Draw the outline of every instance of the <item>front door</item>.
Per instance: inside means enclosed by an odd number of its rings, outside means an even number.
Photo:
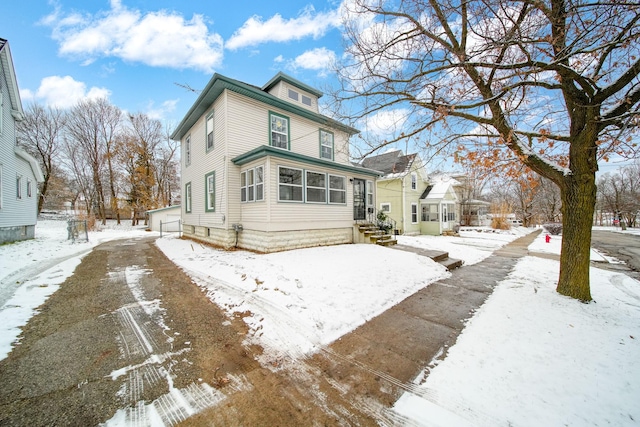
[[[362,179],[355,178],[353,182],[353,200],[354,216],[354,220],[362,220],[366,219],[366,181]]]

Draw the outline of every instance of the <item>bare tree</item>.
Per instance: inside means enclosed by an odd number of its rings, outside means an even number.
[[[442,137],[428,142],[438,149],[447,146],[468,156],[482,152],[484,161],[500,162],[512,158],[552,181],[560,188],[563,213],[563,240],[557,292],[584,301],[590,301],[589,266],[591,227],[596,197],[595,176],[600,158],[609,153],[636,155],[627,137],[635,130],[639,114],[640,74],[640,7],[636,1],[596,2],[584,0],[480,0],[476,1],[428,0],[354,0],[344,5],[344,23],[347,48],[343,63],[337,69],[342,81],[335,108],[356,120],[402,108],[406,117],[402,132],[386,142],[391,143],[429,131],[441,133]]]
[[[64,111],[55,107],[44,107],[36,103],[32,103],[26,108],[24,121],[17,121],[18,141],[27,151],[37,159],[43,171],[44,181],[41,185],[38,204],[38,214],[42,210],[47,196],[51,179],[55,173],[62,173],[60,166],[61,139],[66,122],[66,115]]]
[[[171,206],[175,202],[174,197],[174,193],[179,187],[179,160],[178,158],[180,143],[171,139],[169,129],[166,127],[163,137],[163,143],[159,144],[156,150],[155,161],[155,168],[156,190],[157,188],[156,199],[159,207]]]
[[[70,110],[67,129],[68,137],[68,148],[78,152],[67,152],[75,157],[80,153],[80,161],[85,162],[91,170],[95,207],[102,224],[106,224],[104,181],[103,175],[105,171],[105,165],[110,195],[110,204],[114,213],[118,216],[117,194],[116,187],[116,173],[113,166],[112,159],[114,155],[116,133],[120,125],[121,112],[118,108],[112,105],[105,99],[96,100],[81,100]],[[77,165],[73,165],[74,170],[84,169]],[[90,212],[94,206],[90,206]]]

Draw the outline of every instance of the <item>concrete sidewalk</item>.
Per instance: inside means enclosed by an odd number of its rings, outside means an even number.
[[[323,364],[327,375],[345,386],[357,389],[364,395],[372,395],[390,407],[404,390],[412,390],[411,381],[434,360],[444,358],[464,327],[465,323],[484,302],[492,292],[496,284],[506,278],[520,257],[528,254],[527,248],[541,231],[536,231],[520,238],[493,253],[490,257],[477,264],[453,270],[450,278],[431,284],[332,344],[316,357],[326,359]]]

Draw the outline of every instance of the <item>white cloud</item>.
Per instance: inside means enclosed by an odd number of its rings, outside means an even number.
[[[284,58],[283,55],[278,55],[275,59],[274,57],[274,62],[279,63],[280,63],[284,62]]]
[[[81,15],[77,13],[63,15],[58,9],[41,21],[45,25],[52,26],[52,37],[59,42],[59,54],[80,59],[87,65],[99,57],[117,57],[127,61],[143,63],[152,66],[178,68],[191,68],[209,73],[222,62],[223,54],[223,41],[220,35],[209,32],[203,16],[196,14],[189,21],[179,14],[166,11],[144,13],[124,7],[119,0],[112,0],[110,10],[92,15]]]
[[[70,76],[50,76],[42,79],[39,88],[34,92],[28,89],[21,89],[21,96],[23,101],[38,101],[51,106],[57,106],[61,108],[71,108],[79,101],[83,99],[89,99],[108,98],[112,92],[107,89],[98,87],[92,87],[87,90],[86,84],[82,82],[77,81]]]
[[[174,99],[165,101],[159,106],[155,106],[154,102],[150,102],[147,108],[146,114],[151,118],[161,120],[165,119],[168,114],[174,112],[179,101],[179,99]]]
[[[226,48],[233,50],[269,42],[283,42],[300,39],[311,36],[316,39],[323,36],[329,29],[340,26],[340,17],[337,10],[320,13],[315,13],[314,7],[310,6],[301,11],[298,17],[285,20],[279,13],[265,21],[259,16],[254,15],[245,22],[231,37],[226,43]]]
[[[367,133],[382,137],[390,136],[402,130],[402,129],[408,118],[410,113],[408,109],[399,108],[401,109],[387,110],[365,117],[360,124],[359,128],[364,129]]]
[[[332,51],[323,47],[321,48],[316,48],[305,52],[294,59],[291,64],[293,68],[299,68],[324,71],[328,70],[336,61],[336,54]]]

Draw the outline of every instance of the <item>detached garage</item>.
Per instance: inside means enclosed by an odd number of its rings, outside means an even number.
[[[173,206],[147,211],[149,227],[151,231],[166,232],[181,232],[181,206],[177,205]]]

